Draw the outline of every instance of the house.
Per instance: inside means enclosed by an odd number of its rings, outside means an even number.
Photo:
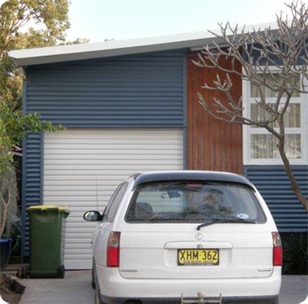
[[[124,179],[135,172],[165,170],[218,170],[244,174],[256,185],[269,205],[281,233],[306,233],[308,216],[293,194],[281,162],[266,147],[267,138],[263,131],[225,123],[214,119],[204,112],[197,99],[197,95],[204,80],[214,78],[217,71],[201,69],[192,63],[202,46],[220,40],[205,32],[198,33],[122,41],[113,41],[81,45],[62,46],[9,52],[11,57],[24,71],[23,108],[24,114],[38,112],[44,120],[63,125],[68,129],[59,133],[29,134],[23,145],[23,219],[24,229],[22,246],[23,256],[29,255],[28,219],[25,209],[30,206],[40,204],[67,205],[71,211],[67,225],[65,244],[65,264],[67,269],[85,269],[91,267],[91,236],[94,225],[83,221],[82,216],[85,211],[98,208],[102,212],[115,188]],[[299,96],[296,101],[301,117],[300,122],[288,130],[294,137],[296,156],[291,162],[296,176],[304,193],[308,194],[307,120],[308,114],[307,96]],[[252,90],[239,79],[234,79],[234,92],[238,97],[243,95],[245,105],[249,105]],[[207,98],[213,98],[217,92],[207,91]]]

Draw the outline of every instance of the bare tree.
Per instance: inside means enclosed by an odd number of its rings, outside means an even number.
[[[214,42],[210,45],[204,46],[203,50],[198,54],[198,61],[193,62],[200,67],[214,69],[225,73],[225,77],[221,78],[218,74],[212,84],[204,83],[201,88],[208,90],[218,90],[227,98],[227,104],[220,99],[214,98],[214,111],[209,106],[209,101],[205,100],[202,94],[198,93],[199,102],[207,113],[216,119],[231,123],[253,126],[266,129],[277,143],[277,147],[292,188],[297,198],[308,212],[308,200],[303,194],[292,171],[285,147],[286,143],[286,114],[290,105],[291,98],[302,93],[308,93],[307,83],[308,77],[307,69],[308,63],[308,8],[304,3],[294,2],[287,6],[291,12],[291,20],[282,14],[276,16],[277,29],[254,29],[250,32],[236,27],[232,28],[228,22],[225,26],[220,24],[221,34],[209,32],[221,40],[219,44]],[[260,115],[255,118],[244,115],[243,98],[236,99],[232,94],[232,75],[240,77],[245,81],[249,81],[255,92],[255,101]],[[269,102],[265,92],[270,90],[273,99]],[[230,63],[228,68],[221,62],[225,59]],[[237,68],[238,64],[242,65],[242,71]]]

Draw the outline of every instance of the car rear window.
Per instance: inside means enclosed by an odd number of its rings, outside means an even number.
[[[260,223],[264,223],[266,219],[258,201],[253,191],[250,187],[240,184],[220,183],[212,183],[184,182],[165,182],[145,184],[139,186],[136,190],[129,205],[126,215],[126,222],[153,223],[158,223],[162,222],[171,223],[181,223],[202,222],[213,219],[240,219]]]

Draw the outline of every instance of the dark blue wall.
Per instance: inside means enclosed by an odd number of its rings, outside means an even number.
[[[68,127],[84,127],[88,128],[97,127],[183,127],[183,107],[184,52],[162,52],[154,54],[148,54],[83,61],[69,63],[53,64],[42,66],[35,66],[28,69],[27,84],[27,113],[37,112],[41,113],[43,119],[62,124]]]
[[[244,171],[247,178],[257,187],[270,209],[280,232],[308,232],[308,214],[307,212],[294,195],[290,182],[284,170],[283,166],[246,166]],[[303,193],[308,197],[308,166],[292,166],[292,169]]]
[[[154,128],[186,128],[186,53],[182,51],[172,51],[111,58],[35,66],[27,67],[27,79],[24,84],[23,109],[24,114],[40,112],[42,119],[58,124],[62,124],[68,128]],[[29,247],[28,220],[25,208],[42,203],[42,159],[42,135],[36,134],[30,134],[24,142],[23,165],[23,227],[24,227],[22,252],[25,256],[29,254]]]
[[[23,148],[22,191],[22,221],[23,225],[22,246],[22,253],[28,255],[29,249],[29,235],[28,216],[26,212],[26,208],[35,205],[41,204],[42,188],[41,190],[42,180],[42,167],[43,163],[42,154],[42,134],[29,134],[26,140],[23,141]]]

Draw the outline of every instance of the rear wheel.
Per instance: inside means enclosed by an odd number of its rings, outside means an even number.
[[[101,304],[100,299],[98,287],[96,287],[95,288],[95,293],[94,304]],[[97,286],[97,284],[95,285]]]
[[[94,261],[93,259],[92,266],[92,276],[91,285],[94,290],[95,288],[95,284],[96,286],[95,281],[95,275],[94,268],[95,266]]]
[[[95,269],[95,264],[93,260],[92,277],[92,286],[95,290],[95,293],[94,304],[105,304],[103,301],[102,303],[100,299],[100,295],[99,284],[97,282],[96,274]]]

